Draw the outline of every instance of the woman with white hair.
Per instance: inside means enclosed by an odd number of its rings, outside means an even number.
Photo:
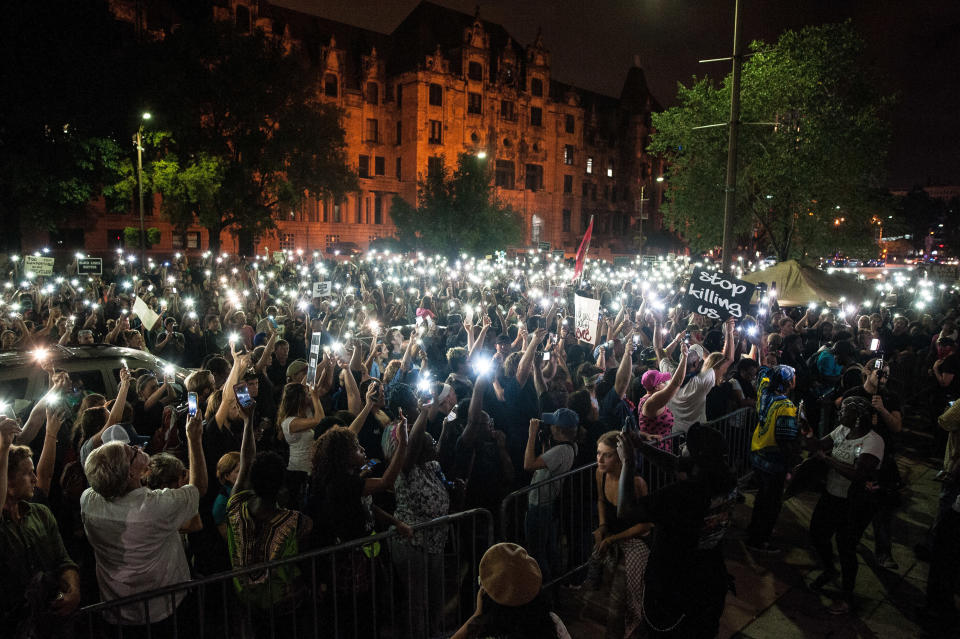
[[[109,442],[92,451],[85,462],[84,470],[90,486],[81,497],[81,514],[86,534],[95,554],[98,581],[102,599],[108,601],[190,580],[190,571],[178,531],[198,513],[199,500],[207,489],[207,473],[202,448],[202,419],[196,415],[186,425],[189,460],[189,483],[176,489],[152,490],[141,486],[141,478],[150,460],[140,447],[117,441]],[[103,613],[108,622],[126,627],[151,625],[151,632],[169,632],[176,622],[173,600],[178,607],[185,594],[180,593],[174,597],[160,597],[150,600],[148,605],[133,604]]]

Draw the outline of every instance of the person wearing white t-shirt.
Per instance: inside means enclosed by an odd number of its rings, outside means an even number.
[[[284,388],[276,420],[280,429],[277,437],[282,437],[289,446],[289,456],[285,483],[286,493],[283,506],[299,510],[305,486],[312,470],[312,457],[314,442],[314,428],[326,417],[316,387],[311,388],[302,383],[290,382]]]
[[[864,397],[853,396],[843,399],[839,415],[840,425],[821,440],[815,440],[811,432],[806,439],[807,447],[826,460],[829,467],[825,490],[818,502],[811,517],[810,532],[816,552],[825,570],[812,584],[813,589],[818,590],[837,577],[833,556],[833,540],[835,536],[842,575],[842,595],[829,608],[830,614],[845,614],[851,609],[858,566],[856,547],[864,531],[876,512],[878,502],[871,495],[876,474],[884,454],[884,443],[882,437],[872,430],[872,407]]]
[[[680,387],[668,404],[674,418],[673,432],[686,432],[693,423],[706,423],[706,396],[715,385],[718,378],[722,378],[733,359],[735,346],[734,331],[734,319],[730,318],[723,324],[724,340],[722,358],[713,366],[704,366],[708,355],[705,348],[699,344],[690,344],[687,362],[687,372]],[[669,352],[684,339],[685,332],[681,332],[666,349],[660,348],[660,330],[654,329],[654,345],[659,361],[659,369],[663,372],[672,374],[677,365],[668,356]]]
[[[140,479],[150,460],[140,447],[119,441],[109,442],[92,451],[85,462],[84,470],[90,486],[81,496],[81,515],[86,536],[94,551],[96,562],[96,572],[102,599],[108,601],[188,581],[191,576],[179,530],[198,513],[199,501],[207,490],[207,472],[202,446],[202,418],[198,415],[188,421],[186,427],[189,462],[189,483],[179,488],[156,490],[141,487]],[[104,611],[106,622],[128,628],[124,634],[133,630],[129,627],[150,625],[154,636],[173,634],[173,623],[185,623],[187,615],[173,616],[185,595],[185,590],[172,595],[150,599],[147,605],[137,603]]]

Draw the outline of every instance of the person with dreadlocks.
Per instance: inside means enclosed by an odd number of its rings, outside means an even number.
[[[649,444],[637,432],[621,432],[618,437],[617,451],[621,461],[617,515],[627,526],[645,522],[654,524],[654,534],[643,584],[628,583],[629,588],[641,589],[642,611],[648,637],[705,638],[717,636],[731,579],[725,567],[722,541],[732,521],[736,497],[736,478],[726,461],[726,445],[719,431],[697,423],[688,429],[686,443],[679,459]],[[646,496],[637,496],[634,478],[636,467],[636,450],[651,462],[675,471],[678,480]]]
[[[791,366],[779,365],[771,368],[761,367],[758,377],[757,411],[758,422],[752,436],[750,460],[759,488],[755,498],[751,519],[747,532],[747,547],[755,552],[766,554],[778,554],[781,550],[769,542],[782,506],[783,491],[788,469],[793,467],[798,460],[798,428],[796,420],[797,409],[787,395],[794,388],[796,381],[795,371]]]
[[[835,536],[842,575],[842,594],[829,608],[830,614],[845,614],[851,609],[858,566],[856,547],[867,525],[873,518],[878,507],[876,473],[884,456],[884,440],[873,429],[871,404],[864,397],[853,396],[843,399],[838,417],[839,425],[830,433],[819,441],[811,434],[804,439],[806,447],[825,459],[829,469],[825,488],[811,516],[810,533],[816,552],[825,570],[811,585],[811,589],[818,590],[838,577],[833,558],[833,540]]]

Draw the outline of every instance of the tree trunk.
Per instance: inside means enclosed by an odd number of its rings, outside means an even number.
[[[215,254],[220,252],[220,243],[221,225],[217,224],[217,225],[206,226],[208,233],[209,242],[208,243],[208,249]]]
[[[242,228],[240,228],[237,234],[238,246],[238,254],[241,256],[253,256],[255,252],[254,249],[254,235],[252,231]]]

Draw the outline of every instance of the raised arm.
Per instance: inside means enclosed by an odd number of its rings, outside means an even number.
[[[202,443],[203,427],[202,418],[198,412],[194,417],[188,419],[185,430],[188,444],[189,483],[197,488],[201,498],[206,494],[208,486],[208,476]],[[246,421],[245,427],[249,426],[249,416],[245,415]]]
[[[715,376],[718,380],[722,378],[731,364],[733,363],[735,355],[735,320],[731,316],[724,324],[724,333],[723,360],[715,367]]]
[[[248,411],[240,410],[244,420],[240,454],[240,458],[237,477],[234,490],[238,492],[249,489],[253,486],[250,477],[250,470],[256,454],[256,444],[253,432],[251,416],[253,412],[252,408]]]
[[[227,422],[229,415],[230,407],[236,403],[236,396],[234,390],[234,386],[238,383],[241,373],[245,369],[249,362],[250,358],[250,353],[237,353],[235,349],[235,345],[231,343],[230,347],[233,355],[233,365],[226,381],[222,389],[222,395],[220,404],[217,409],[215,417],[218,426],[222,427]]]
[[[391,459],[388,467],[381,478],[369,478],[365,480],[362,494],[365,496],[391,488],[404,465],[408,440],[408,428],[406,419],[400,410],[400,420],[397,427],[398,444]]]
[[[653,393],[644,403],[642,407],[642,414],[646,417],[651,419],[656,417],[659,412],[673,397],[676,392],[679,388],[685,376],[686,372],[688,354],[689,350],[686,344],[683,344],[679,363],[666,387]]]
[[[362,409],[360,392],[355,378],[349,367],[341,370],[341,383],[346,391],[348,403],[348,411],[355,415],[359,413]]]
[[[54,470],[58,435],[63,421],[63,415],[61,410],[46,407],[46,431],[41,454],[36,467],[37,483],[37,489],[45,496],[49,496]]]
[[[633,334],[631,330],[625,337],[624,348],[624,352],[618,367],[614,383],[614,387],[618,397],[622,397],[629,386],[632,379],[632,353],[635,346],[632,338]]]
[[[517,369],[516,376],[516,380],[521,388],[525,385],[531,373],[538,344],[541,342],[546,334],[546,330],[542,328],[538,328],[532,336],[526,347]]]

